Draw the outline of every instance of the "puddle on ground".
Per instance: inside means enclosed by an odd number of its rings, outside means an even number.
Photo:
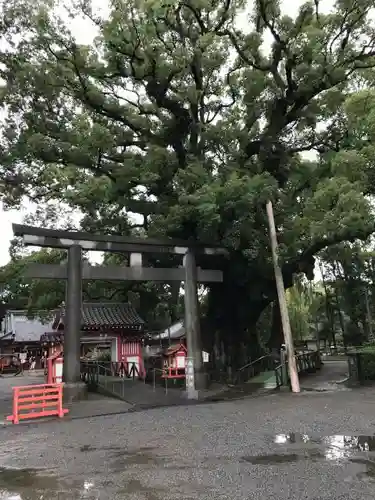
[[[301,458],[296,454],[279,454],[273,453],[275,454],[270,454],[254,456],[246,456],[242,457],[241,461],[247,462],[253,465],[275,465],[285,463],[292,463],[296,462]]]
[[[273,445],[284,445],[284,452],[275,452],[267,454],[254,456],[244,456],[240,461],[249,463],[253,465],[260,465],[269,466],[296,463],[296,462],[306,460],[311,462],[326,461],[341,465],[356,466],[364,470],[356,473],[354,478],[367,481],[375,481],[375,436],[357,435],[359,436],[338,435],[319,437],[310,436],[306,434],[293,433],[276,435],[273,440]],[[352,481],[353,477],[347,478]]]
[[[47,472],[34,469],[12,469],[0,468],[0,488],[6,488],[10,487],[15,488],[19,487],[30,488],[41,488],[53,489],[56,485],[56,479],[53,475],[49,475]]]
[[[43,469],[13,469],[0,467],[0,500],[70,500],[75,499],[96,500],[100,498],[99,486],[91,480],[80,481],[76,479],[60,478],[55,475],[55,471],[51,471]],[[107,451],[107,459],[110,463],[110,469],[112,473],[123,472],[130,467],[152,467],[165,462],[165,457],[159,457],[154,454],[155,448],[149,447],[134,449],[125,449],[119,446],[96,447],[92,445],[85,445],[78,448],[82,453],[99,452]],[[143,485],[137,480],[124,480],[119,493],[123,493],[125,498],[139,493],[148,500],[158,500],[165,497],[167,491],[157,490]],[[102,483],[100,488],[106,489]],[[108,487],[110,482],[106,481]]]
[[[288,453],[283,454],[275,453],[263,455],[253,456],[244,456],[242,459],[243,461],[248,462],[254,465],[274,465],[286,463],[294,463],[301,460],[306,459],[313,461],[321,460],[324,456],[318,451],[313,451],[304,452],[304,454]]]
[[[107,446],[97,447],[90,445],[84,445],[79,448],[80,452],[84,453],[85,452],[93,452],[98,451],[102,452],[103,450],[106,451],[115,451],[123,449],[123,447],[119,446]],[[76,448],[72,446],[71,448]]]
[[[358,478],[365,481],[375,481],[375,460],[373,460],[362,458],[355,458],[351,459],[351,463],[357,464],[364,467],[366,471],[362,472],[359,472],[357,475]]]
[[[375,436],[357,435],[359,436],[341,435],[336,435],[320,437],[316,437],[305,434],[295,433],[291,433],[287,434],[279,434],[275,436],[274,443],[280,445],[295,445],[299,447],[306,448],[314,446],[322,447],[325,451],[325,458],[328,460],[332,460],[349,457],[358,452],[375,452]]]
[[[159,457],[152,453],[154,450],[154,448],[143,448],[136,450],[124,450],[118,451],[112,454],[113,461],[111,464],[111,470],[114,472],[119,472],[130,466],[151,466],[160,464],[165,462],[164,457]]]
[[[97,500],[98,497],[94,490],[94,481],[86,480],[82,482],[76,481],[70,483],[59,479],[47,470],[33,469],[20,469],[0,468],[0,500],[69,500],[73,499]]]
[[[150,500],[160,500],[164,499],[170,490],[170,488],[165,488],[152,486],[152,487],[147,486],[143,485],[140,481],[132,479],[126,482],[126,485],[117,493],[124,495],[124,498],[132,497],[135,495],[139,496],[140,493],[145,499]]]
[[[157,456],[153,453],[156,449],[153,447],[143,447],[136,449],[125,449],[121,446],[95,447],[91,445],[85,445],[80,447],[80,451],[85,453],[98,451],[99,452],[108,451],[108,459],[111,463],[110,468],[112,472],[119,472],[130,466],[135,466],[139,465],[143,466],[156,465],[166,461],[161,457]]]

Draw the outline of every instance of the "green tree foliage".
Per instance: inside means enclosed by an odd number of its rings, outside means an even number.
[[[325,293],[323,286],[320,283],[308,281],[300,275],[295,277],[293,286],[286,291],[286,297],[292,333],[296,343],[308,340],[325,340],[330,338],[329,333],[331,328],[327,324]],[[258,333],[262,341],[262,345],[267,345],[270,347],[276,347],[275,340],[276,334],[270,336],[270,332],[277,330],[279,342],[283,341],[282,331],[279,310],[276,301],[264,310],[257,325]]]
[[[367,340],[372,338],[374,329],[373,321],[374,309],[374,261],[372,253],[366,250],[366,246],[357,243],[352,245],[348,244],[342,244],[329,248],[321,254],[325,264],[322,267],[328,295],[327,300],[334,316],[332,328],[342,336],[344,343],[358,345]]]
[[[358,243],[352,244],[344,243],[331,247],[320,253],[320,263],[319,267],[322,281],[314,283],[307,283],[303,280],[296,280],[295,285],[287,291],[287,298],[291,324],[293,333],[296,340],[306,337],[327,340],[330,345],[343,344],[347,346],[353,345],[358,346],[365,342],[374,342],[375,284],[374,252],[367,250],[372,246],[370,241],[367,245]]]
[[[372,170],[368,162],[356,163],[364,137],[360,134],[353,150],[347,148],[352,124],[360,131],[360,106],[352,93],[359,78],[370,80],[375,61],[375,32],[369,16],[373,0],[337,0],[333,12],[322,14],[319,0],[304,3],[295,19],[281,13],[278,0],[256,0],[245,30],[236,27],[247,3],[243,0],[170,0],[109,0],[109,18],[101,19],[92,11],[89,1],[73,1],[70,16],[82,15],[96,27],[97,36],[93,44],[79,45],[60,15],[63,2],[48,0],[10,0],[4,5],[0,31],[2,37],[1,76],[6,83],[2,90],[2,102],[7,115],[2,141],[1,162],[4,201],[13,206],[25,195],[41,204],[57,199],[84,212],[83,228],[127,234],[131,232],[215,241],[231,249],[224,286],[211,288],[208,309],[213,328],[226,331],[225,341],[232,337],[243,340],[263,309],[276,298],[268,241],[264,202],[273,199],[286,287],[291,286],[295,272],[305,272],[311,277],[315,254],[325,247],[346,240],[365,238],[373,231],[372,210],[367,198]],[[129,210],[141,215],[141,223],[134,229]],[[299,153],[314,150],[318,158],[307,160]],[[271,39],[269,51],[265,50],[263,41]],[[356,164],[355,179],[349,165]]]
[[[64,300],[64,288],[62,283],[49,281],[45,282],[41,280],[28,280],[24,278],[24,274],[26,266],[31,263],[50,264],[56,264],[61,262],[64,257],[62,253],[57,251],[48,252],[43,250],[21,258],[13,258],[9,264],[0,268],[0,281],[1,287],[0,302],[7,305],[9,308],[22,309],[27,309],[32,313],[34,308],[41,310],[51,310]]]
[[[306,283],[301,280],[296,280],[294,286],[287,290],[287,302],[292,333],[295,340],[302,341],[316,337],[317,319],[318,305],[320,305],[320,294],[308,283]]]
[[[66,254],[62,251],[44,249],[26,255],[14,246],[11,262],[0,268],[0,303],[8,308],[21,309],[26,309],[31,316],[43,314],[49,311],[53,311],[65,301],[65,281],[28,279],[25,277],[27,266],[31,264],[66,264]],[[83,281],[83,301],[115,301],[122,302],[131,301],[147,324],[150,330],[165,328],[181,316],[181,306],[176,296],[169,285],[146,283],[140,283],[134,286],[102,281]],[[105,259],[108,265],[120,265],[125,263],[121,256],[108,255]]]

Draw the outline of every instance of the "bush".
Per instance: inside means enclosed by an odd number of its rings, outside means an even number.
[[[358,350],[360,364],[361,378],[364,380],[375,380],[375,345],[369,345],[363,347]]]
[[[111,361],[111,352],[109,351],[104,351],[99,354],[98,355],[96,358],[97,361],[103,361],[101,362],[107,361]]]

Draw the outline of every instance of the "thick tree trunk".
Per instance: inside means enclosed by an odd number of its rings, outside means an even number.
[[[257,334],[256,324],[264,308],[268,305],[268,301],[252,301],[245,289],[241,287],[234,287],[222,285],[216,286],[211,287],[208,298],[208,302],[207,315],[203,332],[203,339],[205,345],[209,342],[213,351],[213,345],[219,346],[223,346],[225,353],[226,364],[231,366],[232,370],[238,369],[251,359],[255,359],[261,355],[262,351]]]
[[[269,339],[267,343],[267,346],[270,350],[275,349],[280,350],[281,346],[284,342],[283,332],[282,327],[280,310],[279,305],[277,300],[273,302],[272,309],[272,319],[271,334]]]
[[[211,285],[207,299],[207,307],[204,327],[202,328],[203,342],[209,352],[213,352],[213,346],[216,345],[216,352],[221,349],[221,358],[235,370],[242,366],[246,360],[254,360],[264,354],[264,348],[259,344],[257,324],[263,311],[273,302],[278,305],[276,288],[272,270],[268,272],[253,265],[239,252],[231,255],[231,259],[224,271],[224,283]],[[266,333],[265,340],[269,337],[268,346],[279,348],[283,341],[279,309],[276,305],[274,313],[274,323],[271,334]],[[283,277],[286,289],[293,285],[293,270],[287,270]],[[310,268],[314,261],[310,261],[299,272],[309,272]],[[212,268],[213,264],[211,262],[206,264]],[[222,355],[223,349],[226,356]]]

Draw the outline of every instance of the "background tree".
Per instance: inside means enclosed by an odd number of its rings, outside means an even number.
[[[342,244],[326,250],[323,254],[322,273],[326,283],[327,292],[330,296],[334,318],[333,329],[338,323],[341,336],[345,344],[359,345],[364,341],[373,337],[373,277],[371,253],[367,251],[364,245],[355,244],[355,245]]]
[[[49,311],[53,310],[65,300],[65,286],[63,282],[56,281],[32,280],[28,280],[24,278],[25,267],[31,263],[50,264],[57,264],[62,263],[65,257],[64,253],[56,250],[49,251],[45,250],[34,252],[29,255],[21,256],[17,255],[17,250],[13,248],[14,252],[11,261],[6,265],[0,268],[0,284],[1,288],[0,301],[7,309],[24,309],[28,311],[30,315],[40,314],[42,316],[46,316]]]
[[[125,234],[160,235],[215,242],[228,246],[232,254],[224,267],[226,278],[224,286],[212,286],[208,298],[207,312],[211,333],[228,345],[258,344],[254,327],[263,309],[276,299],[264,206],[268,199],[273,200],[286,287],[293,285],[293,274],[303,272],[311,279],[315,255],[325,247],[344,241],[364,240],[374,229],[371,203],[365,195],[371,192],[372,162],[352,163],[364,154],[365,133],[359,120],[349,114],[364,106],[363,96],[352,96],[353,90],[371,85],[372,69],[375,65],[375,33],[370,15],[372,0],[337,0],[331,14],[321,14],[319,0],[304,3],[295,19],[282,14],[278,0],[255,0],[248,32],[236,27],[236,21],[247,3],[241,0],[144,1],[110,0],[108,18],[102,19],[92,11],[89,1],[73,1],[70,15],[89,17],[98,34],[94,43],[80,46],[60,15],[62,1],[9,0],[3,8],[1,57],[2,101],[7,116],[2,139],[1,166],[4,186],[3,200],[14,207],[24,195],[40,204],[56,199],[83,212],[82,228]],[[314,150],[316,159],[307,160],[299,153]],[[271,37],[270,51],[264,51],[262,43]],[[281,343],[277,334],[271,343]],[[130,212],[138,214],[136,224]]]
[[[315,327],[311,313],[312,309],[313,309],[314,291],[311,287],[300,279],[296,279],[293,287],[289,288],[287,291],[287,302],[292,332],[295,340],[299,341],[303,341],[314,337]]]
[[[37,315],[45,316],[54,312],[65,300],[65,282],[57,280],[38,280],[25,278],[25,269],[30,263],[49,264],[66,264],[66,253],[62,251],[45,249],[25,255],[14,249],[11,261],[6,265],[0,268],[0,303],[10,309],[26,309],[30,316]],[[181,305],[174,295],[171,290],[169,285],[146,283],[140,283],[134,286],[104,281],[83,281],[83,301],[101,302],[114,301],[122,302],[131,301],[147,324],[150,331],[167,327],[171,323],[181,317]],[[124,265],[124,259],[118,256],[108,255],[104,261],[110,265]]]

